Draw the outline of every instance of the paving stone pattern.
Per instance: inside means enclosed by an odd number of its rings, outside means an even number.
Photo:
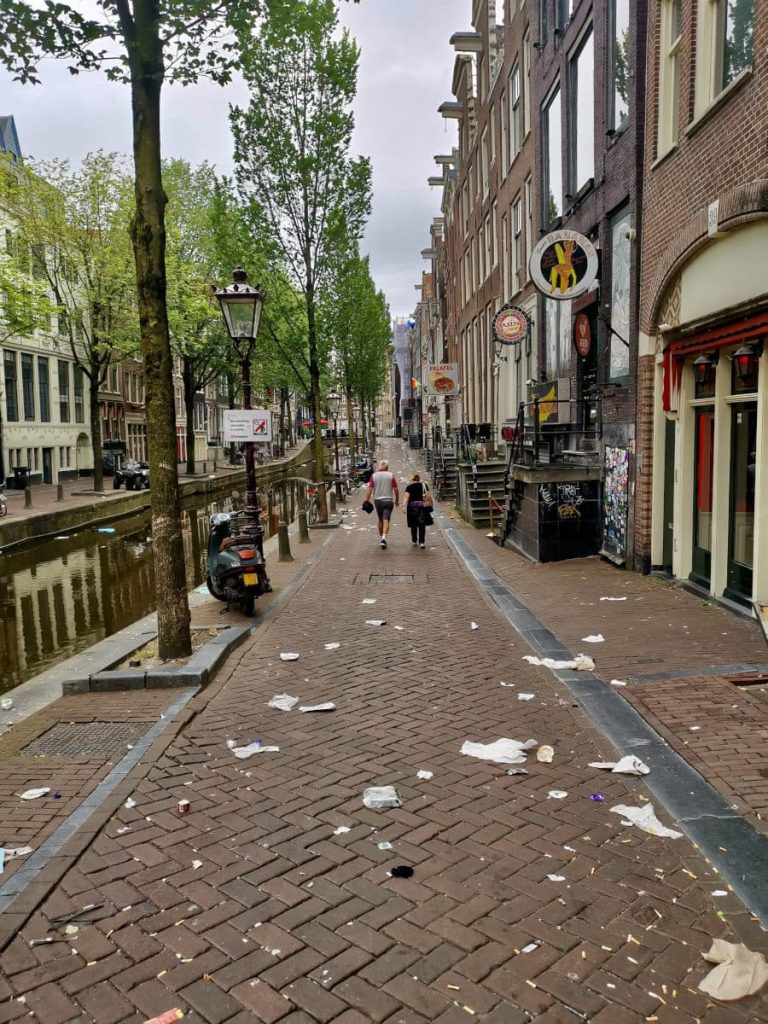
[[[554,678],[521,662],[526,649],[476,588],[437,529],[429,531],[427,552],[412,548],[399,512],[389,551],[379,550],[369,519],[360,513],[354,531],[338,530],[291,600],[228,662],[227,675],[134,789],[135,808],[120,808],[0,957],[0,1022],[28,1017],[43,1024],[139,1022],[177,1006],[189,1024],[229,1022],[375,1024],[568,1023],[743,1024],[768,1020],[765,997],[730,1006],[713,1003],[695,989],[712,936],[740,938],[754,948],[768,949],[768,940],[734,897],[711,897],[721,883],[686,840],[661,840],[622,826],[611,804],[643,801],[643,784],[585,767],[613,753]],[[463,740],[491,741],[501,736],[551,743],[557,752],[551,765],[529,758],[527,776],[507,776],[505,768],[459,755]],[[30,948],[55,918],[92,902],[105,905],[73,940]],[[285,691],[310,704],[333,699],[338,709],[330,714],[285,713],[265,706],[273,694]],[[396,785],[404,804],[397,810],[367,810],[360,799],[366,786]],[[226,746],[258,738],[281,749],[239,761]],[[366,581],[370,572],[410,573],[418,565],[416,585],[375,586]],[[395,865],[411,866],[411,878],[391,877]],[[191,799],[191,814],[174,813],[181,797]],[[284,650],[301,653],[296,662],[281,662]],[[382,628],[364,625],[370,617],[388,620]],[[554,788],[568,791],[564,800],[547,797]],[[532,701],[518,701],[518,690],[536,693]],[[420,768],[434,772],[432,780],[416,779]]]

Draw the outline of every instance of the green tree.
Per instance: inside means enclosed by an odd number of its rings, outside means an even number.
[[[242,192],[249,200],[254,223],[267,230],[278,251],[286,275],[303,296],[309,379],[314,425],[314,454],[318,478],[324,477],[324,457],[321,421],[324,411],[323,378],[330,354],[317,326],[317,304],[329,270],[334,245],[342,224],[355,238],[360,235],[370,207],[370,168],[368,160],[349,157],[354,120],[350,109],[356,92],[359,49],[346,31],[339,33],[336,8],[332,0],[270,0],[263,23],[240,36],[241,68],[252,97],[247,109],[233,109],[231,119],[235,143],[236,176]],[[320,518],[328,518],[323,494]]]
[[[133,206],[131,181],[121,160],[113,154],[88,154],[79,170],[73,170],[66,160],[6,167],[1,176],[3,201],[11,210],[19,248],[31,256],[32,274],[39,288],[45,288],[58,321],[59,333],[67,338],[72,357],[88,381],[89,413],[95,491],[103,490],[102,444],[99,393],[112,361],[134,350],[139,336],[135,302],[135,271],[128,232]]]

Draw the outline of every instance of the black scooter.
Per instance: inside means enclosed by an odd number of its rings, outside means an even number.
[[[228,605],[238,602],[244,615],[253,616],[256,597],[272,590],[268,579],[263,551],[263,528],[259,527],[260,532],[256,539],[247,535],[238,534],[235,530],[236,520],[243,512],[224,512],[211,515],[207,552],[207,567],[206,584],[212,596]]]

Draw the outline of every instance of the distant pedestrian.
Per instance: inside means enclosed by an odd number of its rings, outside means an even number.
[[[419,545],[421,549],[425,548],[426,527],[431,520],[430,515],[432,500],[428,484],[421,481],[420,473],[415,473],[405,490],[406,494],[403,509],[407,516],[407,524],[410,528],[413,547]]]
[[[369,455],[365,461],[365,465],[362,472],[362,479],[365,484],[369,484],[374,472],[373,460]]]
[[[393,473],[389,471],[387,461],[383,460],[378,463],[378,470],[374,472],[370,480],[364,501],[369,502],[373,497],[373,502],[378,518],[378,531],[380,538],[380,546],[385,550],[387,546],[387,535],[389,531],[392,511],[395,505],[399,505],[399,494],[397,481]]]

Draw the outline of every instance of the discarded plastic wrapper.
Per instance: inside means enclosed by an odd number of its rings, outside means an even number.
[[[582,638],[582,642],[595,643],[601,643],[605,641],[605,637],[601,634],[596,634],[594,635],[589,635]]]
[[[328,712],[336,709],[336,705],[332,702],[326,702],[312,706],[300,706],[298,710],[303,713],[318,712]]]
[[[419,770],[417,773],[417,778],[424,780],[429,780],[433,778],[433,772],[428,770]]]
[[[683,833],[666,827],[657,818],[652,804],[648,803],[641,807],[636,807],[628,805],[617,805],[609,809],[611,812],[620,814],[632,824],[652,835],[669,838],[681,838]]]
[[[470,629],[474,631],[475,630],[479,629],[479,625],[475,622],[473,620],[470,624]]]
[[[604,802],[605,798],[605,794],[600,792],[596,792],[590,795],[590,799],[595,802]]]
[[[0,702],[0,708],[4,711],[9,711],[13,709],[13,700],[10,698],[3,698]]]
[[[21,794],[21,800],[33,800],[50,793],[50,787],[42,787],[40,788],[36,788],[30,789]]]
[[[698,989],[719,1000],[726,1001],[734,1001],[756,993],[768,982],[768,965],[762,953],[752,951],[742,944],[733,944],[717,937],[708,952],[703,954],[704,959],[716,965],[698,985]]]
[[[544,763],[551,763],[554,757],[554,749],[549,745],[540,745],[537,751],[537,761]]]
[[[375,604],[377,600],[377,599],[366,598],[362,600],[362,604],[369,605]]]
[[[537,939],[522,947],[520,952],[524,954],[528,954],[532,952],[538,948],[542,945],[542,940]]]
[[[621,597],[604,596],[600,597],[600,602],[622,602],[627,600],[627,596]]]
[[[502,681],[500,684],[502,687],[513,688],[514,688],[516,684]]]
[[[9,860],[26,856],[33,852],[33,848],[29,846],[24,847],[10,848],[0,848],[0,850],[4,856],[5,860]]]
[[[277,694],[269,701],[267,706],[284,711],[291,711],[298,702],[300,697],[295,697],[285,693],[282,694]]]
[[[351,830],[350,826],[340,825],[334,830],[333,835],[339,835],[349,833]]]
[[[523,775],[528,775],[528,771],[523,768],[516,767],[511,769],[507,770],[506,775],[510,776]]]
[[[158,1016],[149,1019],[144,1022],[144,1024],[174,1024],[174,1022],[183,1018],[184,1012],[178,1008],[174,1008],[163,1013]]]
[[[610,681],[610,685],[616,687],[624,687],[628,684],[626,682],[617,679],[613,679]]]
[[[500,738],[492,743],[485,744],[469,741],[465,741],[460,751],[461,754],[501,764],[522,764],[526,762],[526,756],[525,751],[537,746],[537,741],[532,739],[523,742],[507,738]]]
[[[365,790],[362,798],[365,806],[370,809],[374,809],[397,808],[402,807],[402,801],[396,789],[392,786],[385,786],[381,787],[371,787]]]
[[[567,791],[557,789],[553,789],[548,792],[548,799],[556,799],[558,800],[565,799],[568,795]]]
[[[324,645],[325,650],[329,651],[337,649],[341,646],[339,642],[331,642]]]
[[[386,620],[375,619],[377,620],[366,620],[365,624],[372,626],[382,626],[386,624]]]
[[[540,658],[530,655],[523,656],[523,659],[530,664],[544,667],[554,670],[559,670],[570,669],[578,671],[591,671],[595,669],[595,664],[592,658],[579,653],[574,659],[566,661],[547,658]]]
[[[280,660],[287,662],[290,661],[295,661],[299,659],[300,655],[295,652],[284,652],[280,654]]]
[[[633,755],[626,755],[616,762],[593,762],[589,763],[589,767],[609,770],[613,773],[640,776],[650,774],[650,768],[641,760]]]
[[[377,848],[382,851],[389,850],[393,848],[390,842],[385,841],[377,844]]]
[[[108,534],[112,534],[116,532],[114,527],[102,527],[97,529],[97,533]]]
[[[246,759],[255,753],[266,752],[279,752],[279,746],[263,746],[261,740],[257,740],[246,746],[232,748],[232,753],[239,759]]]
[[[553,882],[561,882],[566,880],[564,876],[557,874],[547,874],[547,879]]]
[[[192,861],[192,866],[193,870],[196,870],[203,866],[203,862],[197,859]]]
[[[531,693],[526,693],[520,692],[517,696],[519,701],[528,701],[534,699],[535,694]]]

